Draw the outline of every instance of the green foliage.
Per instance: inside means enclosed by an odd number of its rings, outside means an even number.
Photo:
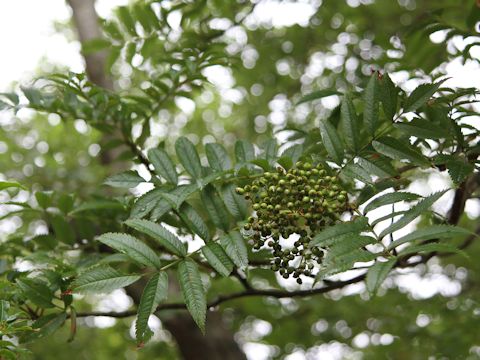
[[[176,141],[175,146],[178,158],[185,169],[193,178],[199,179],[203,177],[203,172],[199,157],[197,152],[193,144],[185,137],[181,137]]]
[[[178,277],[184,299],[188,309],[196,323],[203,332],[205,332],[206,304],[206,295],[197,266],[194,261],[187,259],[179,263],[178,268]]]
[[[368,219],[364,217],[360,217],[352,221],[334,225],[327,228],[322,231],[312,239],[311,246],[329,245],[335,242],[336,238],[353,233],[359,233],[362,231],[367,230],[368,226]]]
[[[371,267],[369,269],[366,276],[366,281],[365,281],[367,289],[371,294],[375,294],[383,282],[384,281],[395,264],[397,260],[396,258],[392,258],[384,262],[378,261]]]
[[[136,230],[149,236],[155,240],[169,251],[176,255],[181,256],[186,255],[186,251],[185,247],[181,241],[173,234],[162,226],[153,222],[147,220],[135,219],[130,219],[125,222],[126,225]]]
[[[448,79],[443,80],[436,83],[419,85],[410,95],[405,101],[403,105],[403,112],[408,113],[406,112],[411,112],[416,110],[425,104],[437,91],[442,83]]]
[[[320,121],[320,130],[324,146],[327,152],[334,162],[341,164],[343,160],[344,154],[344,148],[341,140],[340,139],[336,130],[331,123],[327,121]]]
[[[379,236],[381,238],[384,236],[402,228],[407,225],[414,220],[419,216],[430,209],[433,204],[449,190],[449,189],[437,192],[425,198],[408,210],[404,214],[399,220],[393,223],[381,232]]]
[[[133,260],[143,265],[160,268],[161,264],[157,254],[149,247],[134,237],[126,234],[116,233],[106,233],[98,237],[97,240],[128,256]]]
[[[167,298],[168,286],[168,278],[166,272],[158,272],[152,276],[145,286],[138,308],[138,313],[136,323],[136,338],[139,343],[146,341],[151,337],[152,333],[148,326],[148,321],[149,317],[155,310],[159,304],[161,302]]]
[[[401,141],[392,137],[387,137],[387,136],[373,142],[372,145],[376,151],[390,158],[401,161],[406,160],[416,165],[423,166],[428,166],[429,163],[424,156],[407,142]]]
[[[248,254],[246,246],[242,235],[237,231],[233,231],[223,235],[220,239],[220,243],[225,252],[230,258],[233,263],[240,269],[245,269],[248,264]]]
[[[219,144],[215,143],[210,143],[205,146],[206,153],[209,163],[213,170],[218,172],[230,170],[231,166],[231,162],[227,152],[223,146]]]
[[[140,275],[126,275],[108,266],[99,266],[87,270],[81,273],[72,284],[72,287],[75,292],[82,293],[108,293],[116,289],[125,287],[135,282],[140,279]]]
[[[175,185],[178,183],[178,176],[174,165],[172,161],[169,156],[163,149],[158,148],[156,149],[150,149],[148,153],[148,158],[154,167],[156,174],[162,177],[169,182]]]
[[[379,118],[378,110],[379,106],[379,93],[381,93],[385,99],[384,104],[384,110],[388,118],[392,118],[396,111],[395,100],[394,94],[390,92],[390,87],[391,81],[387,76],[384,82],[390,80],[390,82],[387,86],[387,91],[379,91],[377,76],[374,74],[370,79],[366,88],[364,96],[365,107],[363,115],[364,115],[364,123],[371,135],[374,136],[378,126]]]
[[[360,149],[359,140],[360,139],[359,134],[360,130],[356,113],[355,108],[351,99],[347,93],[344,98],[341,105],[341,111],[342,131],[345,137],[345,141],[347,145],[350,149],[356,153]],[[373,129],[375,125],[373,123],[374,121],[369,114],[368,116],[364,114],[365,117],[364,122],[369,125],[369,128]],[[366,102],[366,106],[371,106],[369,104],[370,98]],[[333,137],[331,140],[332,141],[336,140]]]
[[[141,183],[146,181],[134,171],[128,171],[123,173],[122,173],[111,176],[105,180],[104,184],[114,187],[118,187],[129,188],[135,187]]]
[[[208,262],[217,272],[223,276],[228,277],[233,269],[233,263],[219,244],[212,242],[210,242],[203,246],[201,250],[203,255],[204,255]]]
[[[417,230],[410,233],[392,242],[387,248],[389,250],[394,248],[400,245],[408,242],[424,240],[441,239],[449,238],[461,235],[465,236],[473,234],[468,230],[460,227],[445,225],[432,225],[432,226]]]
[[[409,353],[454,358],[452,354],[450,336],[457,319],[444,310],[463,314],[463,324],[472,322],[474,312],[463,313],[473,298],[465,287],[463,305],[432,298],[436,325],[430,334],[398,315],[406,310],[410,319],[430,306],[402,294],[390,273],[398,267],[409,269],[437,255],[460,266],[476,267],[449,255],[469,253],[476,224],[463,215],[465,204],[478,197],[478,129],[467,120],[476,115],[477,89],[442,88],[443,63],[457,56],[470,60],[477,8],[462,9],[456,2],[446,0],[434,5],[418,0],[415,9],[378,1],[352,8],[347,2],[324,3],[314,10],[307,26],[246,25],[252,3],[138,1],[118,8],[112,18],[103,22],[105,37],[81,44],[84,55],[108,50],[108,65],[116,82],[124,68],[128,70],[113,92],[92,84],[83,73],[50,74],[17,93],[0,93],[0,108],[14,115],[25,107],[36,112],[31,122],[16,121],[0,135],[0,149],[6,148],[9,155],[0,157],[1,178],[19,181],[0,181],[3,221],[11,221],[13,231],[0,238],[0,358],[15,358],[23,349],[7,340],[14,337],[43,353],[40,344],[58,341],[52,334],[65,332],[67,317],[71,327],[69,339],[75,335],[76,317],[84,317],[94,305],[89,298],[72,298],[72,293],[100,294],[135,285],[142,292],[130,314],[137,313],[136,338],[140,347],[153,337],[147,321],[152,313],[162,317],[162,309],[187,309],[200,329],[205,333],[207,303],[219,304],[232,299],[229,325],[246,333],[252,317],[272,322],[272,331],[260,341],[276,346],[279,358],[294,350],[332,341],[351,347],[354,334],[387,334],[416,337],[406,351],[396,339],[391,347],[370,346],[363,352],[371,358],[417,358]],[[206,69],[217,65],[229,70],[238,99],[229,101],[230,94],[208,83]],[[364,280],[368,293],[383,295],[374,298],[340,293],[319,301],[312,296]],[[410,192],[424,178],[438,175],[447,170],[452,183],[445,182],[425,198]],[[176,351],[168,340],[153,339],[138,356],[168,357]],[[315,58],[333,55],[340,47],[343,59],[337,67],[326,66],[318,79],[310,78]],[[391,79],[402,69],[421,84],[409,93]],[[450,190],[456,194],[451,208],[433,212],[432,205]],[[469,40],[467,47],[446,52],[446,44],[454,36]],[[117,353],[127,353],[129,341],[112,332]],[[446,39],[439,44],[430,43],[428,36],[437,31],[446,31]],[[22,145],[22,140],[38,137],[49,145],[32,147]],[[269,269],[278,270],[286,280],[291,273],[299,285],[285,284]],[[97,161],[93,150],[98,145],[111,163]],[[168,279],[178,279],[183,301],[172,286],[168,295]],[[183,111],[181,103],[186,97],[195,104],[192,114]],[[316,327],[319,313],[331,325],[323,332]],[[89,134],[79,134],[73,124],[84,120]],[[461,344],[461,356],[472,350],[473,339]],[[120,320],[114,327],[126,335],[129,323]],[[275,299],[299,296],[292,307]],[[329,97],[341,100],[339,106],[330,110]],[[172,27],[171,19],[178,17],[181,31]],[[343,331],[338,319],[346,319],[349,331]],[[102,351],[85,358],[109,358]],[[431,346],[438,333],[449,339],[440,341]],[[49,126],[57,115],[62,123]],[[273,295],[266,301],[252,296]],[[35,136],[29,133],[31,127],[39,131]],[[85,333],[77,336],[93,342]],[[372,219],[373,209],[381,215]]]
[[[393,204],[397,203],[401,201],[411,201],[416,200],[420,197],[419,195],[407,192],[395,192],[391,193],[388,193],[380,196],[374,199],[365,207],[364,212],[367,213],[382,206]]]

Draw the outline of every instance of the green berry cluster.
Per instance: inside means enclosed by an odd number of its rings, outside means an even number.
[[[341,187],[337,177],[327,176],[327,171],[320,165],[313,166],[310,162],[298,162],[294,168],[287,171],[279,167],[276,173],[266,172],[250,184],[236,189],[237,193],[251,201],[255,214],[248,219],[244,229],[252,234],[251,244],[256,251],[265,245],[273,250],[272,270],[277,271],[286,279],[292,276],[297,279],[298,284],[302,283],[301,275],[312,276],[312,271],[315,263],[321,264],[324,254],[323,249],[308,246],[309,242],[318,231],[336,221],[348,205],[347,193]],[[293,248],[286,248],[280,244],[281,238],[287,239],[293,234],[299,235],[299,239],[293,244]]]

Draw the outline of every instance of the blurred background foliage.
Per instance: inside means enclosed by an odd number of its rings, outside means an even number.
[[[479,62],[472,54],[478,40],[479,2],[467,0],[419,0],[377,1],[369,0],[309,1],[301,2],[311,14],[305,22],[278,25],[275,17],[269,18],[268,5],[282,3],[287,11],[293,2],[208,0],[186,3],[177,9],[184,16],[172,16],[172,22],[182,19],[182,23],[169,29],[160,29],[163,35],[146,37],[141,48],[132,48],[132,38],[143,35],[118,25],[118,19],[106,19],[104,30],[116,39],[113,43],[99,41],[83,49],[86,53],[109,48],[109,63],[116,90],[123,95],[139,95],[138,89],[147,87],[152,74],[172,69],[161,48],[180,50],[211,36],[217,43],[211,50],[220,57],[215,71],[205,69],[199,81],[211,81],[204,88],[174,97],[150,121],[150,136],[145,145],[151,147],[163,142],[169,148],[180,134],[199,144],[216,140],[229,147],[240,137],[259,144],[274,131],[282,141],[315,130],[319,118],[338,115],[335,110],[339,100],[332,97],[296,106],[303,94],[322,89],[354,90],[357,85],[364,85],[373,70],[397,74],[398,79],[436,77],[444,74],[446,64],[459,57],[466,62]],[[271,358],[300,359],[346,358],[385,359],[480,359],[478,324],[480,317],[480,267],[477,259],[480,254],[479,242],[469,249],[470,262],[456,256],[431,260],[427,265],[416,268],[413,275],[397,273],[389,278],[381,295],[368,301],[363,288],[357,286],[310,299],[270,300],[255,298],[232,301],[222,306],[223,314],[236,333],[236,339],[252,359]],[[99,132],[82,120],[63,122],[59,117],[21,109],[17,117],[6,118],[2,115],[0,138],[0,170],[3,178],[17,180],[32,190],[55,190],[84,199],[109,195],[106,188],[97,186],[124,160],[119,159],[110,169],[101,164],[99,153],[109,147]],[[81,326],[74,342],[67,344],[68,328],[31,345],[35,359],[170,359],[178,357],[178,351],[170,335],[162,329],[142,351],[137,351],[130,332],[130,320],[116,320],[104,328],[88,318],[80,321]],[[29,233],[31,224],[16,217],[7,232]],[[193,54],[191,60],[172,67],[180,71],[198,71],[199,64]],[[460,222],[472,229],[478,221],[478,212],[473,211]],[[256,269],[259,283],[275,280],[272,273]],[[108,225],[109,218],[95,217],[87,227]],[[227,279],[214,283],[224,291],[237,285]],[[63,24],[58,31],[71,31],[72,24]],[[478,209],[478,200],[472,200],[466,205]],[[417,282],[417,286],[402,286],[406,282]],[[432,289],[426,296],[418,288]]]

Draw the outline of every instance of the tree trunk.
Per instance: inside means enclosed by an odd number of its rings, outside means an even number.
[[[162,314],[158,314],[167,330],[172,334],[176,341],[183,358],[187,360],[243,360],[247,358],[236,342],[233,335],[224,322],[220,312],[210,312],[207,321],[206,336],[202,334],[188,313],[178,312],[172,317],[163,319]],[[102,36],[99,20],[94,7],[95,0],[67,0],[73,12],[73,17],[77,30],[80,42],[83,43]],[[93,54],[84,55],[86,72],[90,81],[109,90],[113,89],[113,82],[106,70],[106,60],[107,52],[98,52]],[[135,304],[139,304],[141,295],[146,282],[140,282],[127,288],[127,293],[133,300]],[[111,166],[116,156],[110,152],[103,152],[101,160],[103,164]]]
[[[73,18],[77,31],[79,39],[82,44],[102,37],[101,27],[99,25],[99,19],[95,10],[95,0],[67,0],[73,12]],[[111,90],[113,89],[113,84],[112,79],[108,75],[106,69],[106,63],[107,51],[100,51],[87,55],[83,54],[84,59],[86,64],[85,69],[90,81],[104,88]]]
[[[235,341],[232,332],[225,326],[224,321],[220,312],[216,311],[208,313],[206,327],[206,336],[202,334],[188,313],[179,313],[174,317],[170,319],[166,319],[162,321],[164,325],[173,335],[179,347],[179,350],[184,359],[207,360],[245,360],[246,356]]]

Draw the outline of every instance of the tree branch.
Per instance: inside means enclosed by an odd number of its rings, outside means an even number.
[[[263,296],[276,298],[278,299],[283,298],[306,297],[322,294],[365,280],[365,273],[344,281],[328,282],[328,285],[319,288],[304,290],[288,291],[284,290],[270,289],[264,290],[252,288],[251,285],[243,291],[224,295],[218,297],[207,304],[207,308],[213,308],[220,305],[225,302],[246,297],[254,297]],[[98,316],[103,316],[115,318],[123,318],[136,315],[136,310],[130,310],[122,312],[103,312],[99,311],[83,312],[77,313],[77,317]],[[450,253],[438,254],[437,251],[423,255],[419,261],[408,263],[402,261],[398,261],[394,268],[408,268],[423,264],[435,256],[445,257],[453,255]],[[161,305],[155,310],[158,312],[165,310],[185,310],[187,306],[183,303],[170,303]],[[475,233],[466,238],[458,248],[464,249],[471,245],[475,239],[480,235],[480,226],[478,226]],[[242,277],[238,274],[237,279]]]
[[[280,299],[281,298],[306,297],[314,295],[326,293],[336,289],[340,289],[348,285],[362,281],[365,277],[365,273],[348,280],[335,282],[331,282],[326,286],[319,288],[303,290],[290,291],[271,289],[266,290],[254,289],[247,289],[243,291],[225,295],[218,297],[207,304],[207,308],[213,308],[225,302],[246,297],[251,297],[266,296]],[[136,315],[135,309],[122,312],[103,312],[99,311],[85,312],[78,312],[76,317],[99,316],[104,316],[118,318],[122,318]],[[182,310],[186,309],[186,305],[183,303],[170,303],[168,304],[163,304],[156,308],[156,312],[167,310]]]

